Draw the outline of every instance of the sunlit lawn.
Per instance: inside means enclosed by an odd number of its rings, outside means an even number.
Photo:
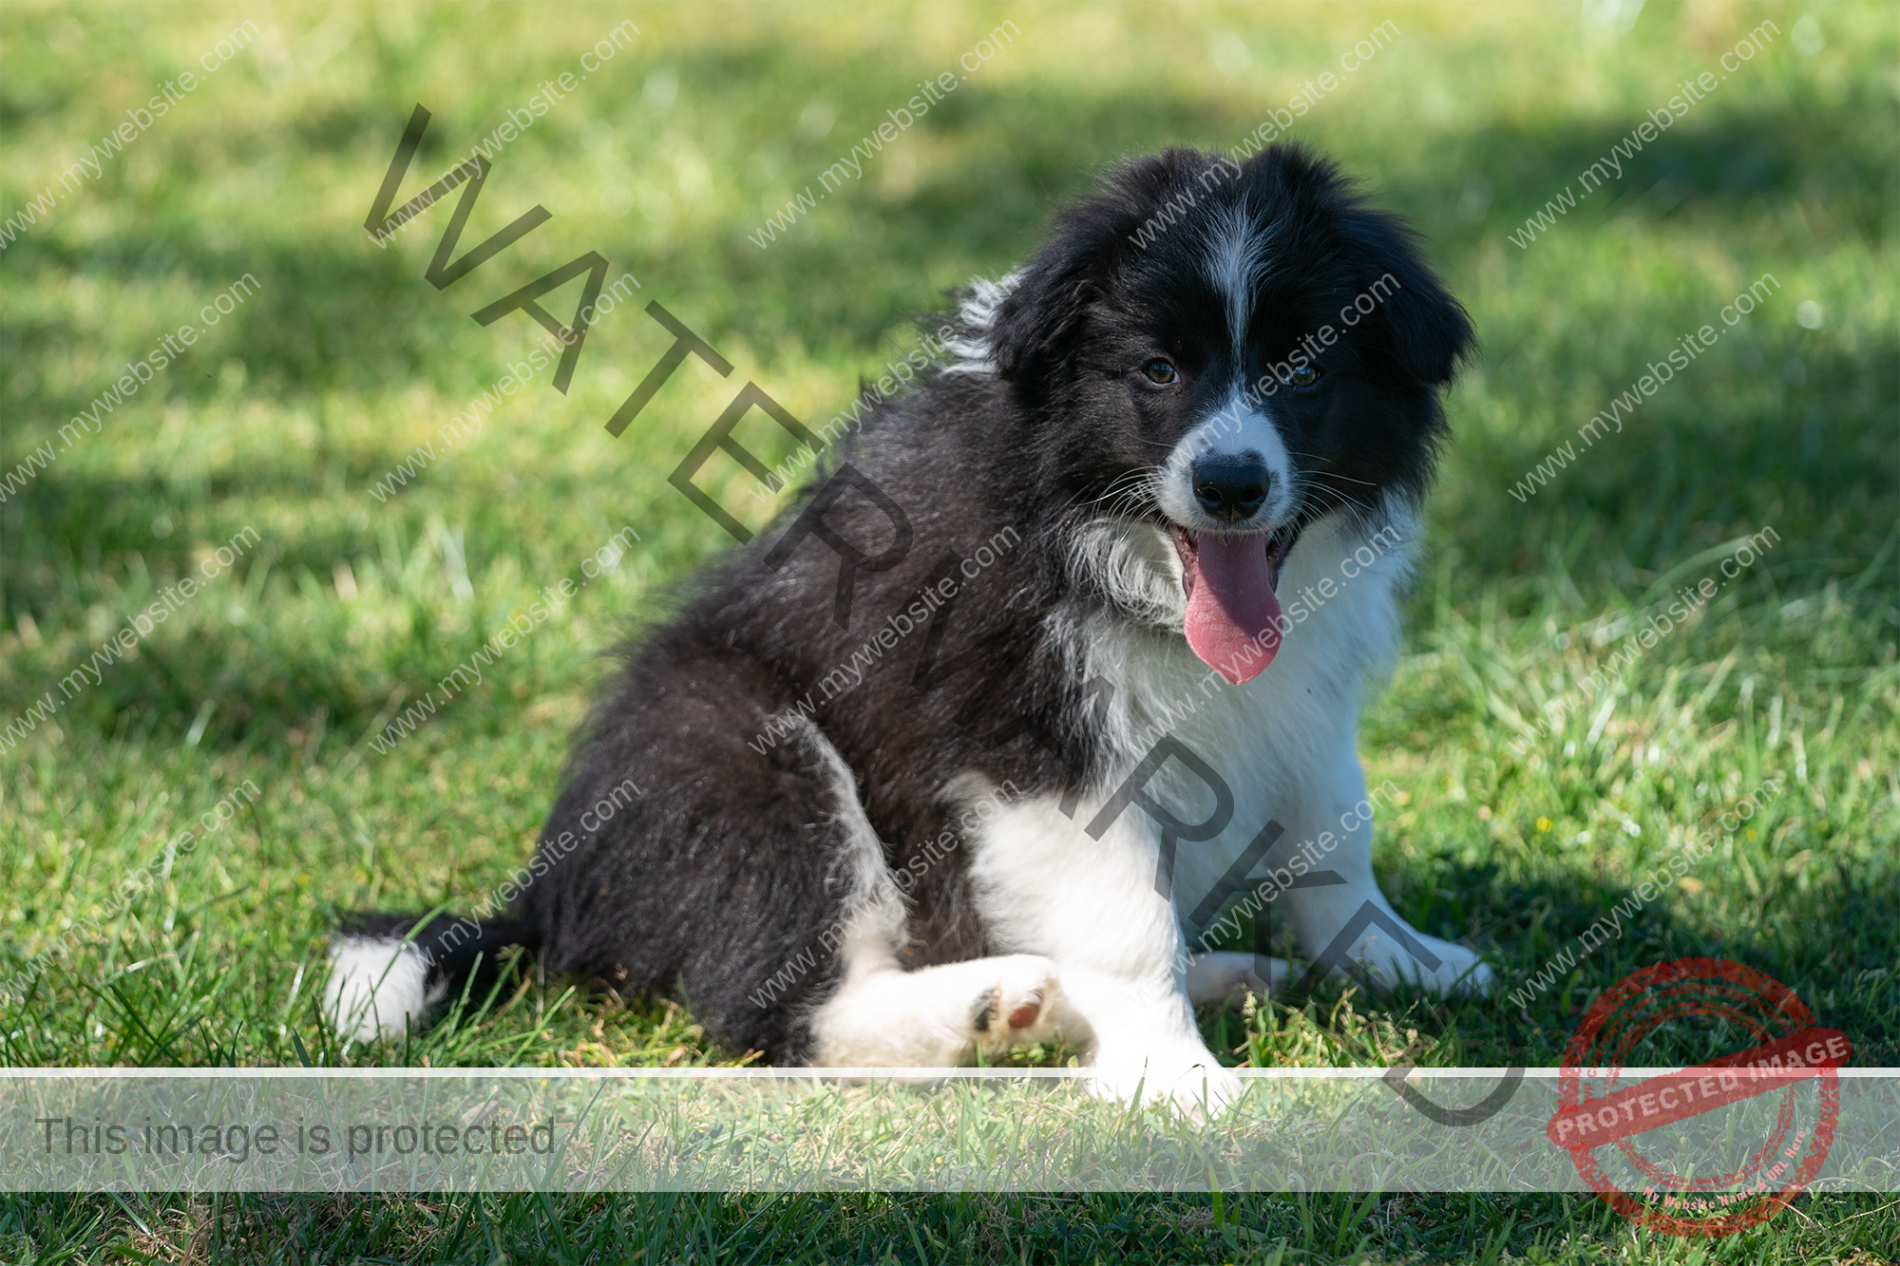
[[[323,1063],[669,1064],[729,1061],[673,999],[619,998],[578,981],[526,979],[405,1047],[342,1049],[317,1019],[325,930],[337,908],[473,905],[528,856],[566,746],[618,637],[665,614],[668,586],[731,539],[665,479],[747,379],[816,427],[916,341],[907,321],[974,274],[999,275],[1035,245],[1050,207],[1118,157],[1177,142],[1228,148],[1387,18],[1398,33],[1293,128],[1417,221],[1485,344],[1448,403],[1454,426],[1419,571],[1405,656],[1365,721],[1364,763],[1406,794],[1380,824],[1377,857],[1388,893],[1418,927],[1479,946],[1515,989],[1682,845],[1767,781],[1781,794],[1533,1005],[1279,998],[1254,1022],[1208,1014],[1216,1049],[1288,1063],[1554,1063],[1582,1008],[1630,969],[1688,953],[1729,956],[1783,979],[1870,1064],[1900,1064],[1900,756],[1896,508],[1895,27],[1884,5],[1752,6],[1649,5],[1626,34],[1557,6],[1188,8],[347,7],[264,10],[11,5],[0,19],[0,215],[14,216],[134,108],[250,18],[257,36],[0,252],[0,481],[49,441],[56,456],[0,501],[0,724],[58,705],[0,756],[0,980],[0,1058],[11,1064],[246,1064]],[[1196,1259],[1380,1258],[1686,1261],[1590,1200],[1477,1197],[1229,1201],[1217,1217],[1206,1198],[871,1197],[244,1201],[0,1201],[0,1246],[37,1260],[208,1251],[299,1259],[618,1260],[622,1257]],[[498,152],[460,252],[541,204],[552,220],[442,291],[423,278],[459,192],[379,250],[361,227],[413,106],[434,116],[401,198],[409,198],[630,16],[640,33]],[[384,499],[370,489],[527,354],[541,330],[519,313],[481,327],[470,313],[590,250],[640,287],[590,332],[566,396],[539,373],[465,441]],[[1900,1220],[1877,1202],[1817,1197],[1765,1230],[1710,1246],[1711,1261],[1891,1260]],[[1756,57],[1526,249],[1505,236],[1765,17],[1780,28]],[[628,526],[633,549],[387,756],[368,743],[517,612]],[[1506,490],[1763,273],[1779,289],[1608,436],[1523,503]],[[1775,547],[1547,736],[1531,730],[1661,599],[1715,571],[1726,544],[1773,528]],[[764,250],[749,237],[915,91],[1008,20],[1017,29],[940,105]],[[657,299],[736,366],[729,380],[691,359],[618,440],[602,427],[673,339],[643,308]],[[218,575],[76,694],[59,683],[207,557]],[[185,323],[203,335],[87,434],[59,429]],[[769,513],[723,456],[701,476],[752,527]],[[757,413],[740,436],[775,459],[790,443]],[[211,326],[203,309],[247,276],[255,290]],[[118,900],[122,879],[144,866],[154,882]],[[580,282],[543,300],[565,318]]]

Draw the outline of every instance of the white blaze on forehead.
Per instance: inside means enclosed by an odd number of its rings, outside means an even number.
[[[1211,528],[1193,495],[1193,464],[1202,458],[1257,456],[1269,471],[1269,496],[1253,521],[1261,525],[1277,525],[1290,516],[1298,501],[1292,457],[1276,425],[1264,410],[1265,400],[1251,399],[1239,384],[1231,390],[1223,408],[1182,437],[1165,461],[1156,499],[1169,518],[1191,528],[1198,524]]]
[[[1243,203],[1216,217],[1206,237],[1208,254],[1205,264],[1208,279],[1223,301],[1237,366],[1245,365],[1243,347],[1255,290],[1266,273],[1266,250],[1271,236],[1265,227],[1257,224]]]

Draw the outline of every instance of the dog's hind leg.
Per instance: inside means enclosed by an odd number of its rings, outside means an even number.
[[[848,882],[843,911],[828,938],[835,940],[842,967],[835,990],[810,1018],[812,1064],[823,1067],[950,1067],[969,1063],[979,1050],[988,1058],[1056,1036],[1061,993],[1052,962],[1028,954],[988,957],[906,972],[897,954],[906,937],[906,910],[879,840],[862,807],[851,770],[814,724],[802,721],[802,738],[820,757],[835,801],[841,851],[838,864]]]

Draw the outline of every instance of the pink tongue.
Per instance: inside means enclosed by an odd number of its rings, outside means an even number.
[[[1265,541],[1260,536],[1224,537],[1203,533],[1191,560],[1192,582],[1185,619],[1185,634],[1193,653],[1234,685],[1253,679],[1270,664],[1280,645],[1281,607],[1271,583]]]

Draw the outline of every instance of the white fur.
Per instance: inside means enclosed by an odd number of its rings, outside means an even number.
[[[1104,519],[1082,524],[1072,535],[1069,561],[1071,573],[1109,600],[1123,615],[1155,629],[1179,632],[1184,621],[1185,603],[1178,552],[1163,531],[1144,524],[1133,524],[1124,520]]]
[[[1208,254],[1205,264],[1207,278],[1222,297],[1227,312],[1230,338],[1236,349],[1244,345],[1248,321],[1253,308],[1253,293],[1267,273],[1267,249],[1271,242],[1271,232],[1258,223],[1244,202],[1233,207],[1213,222],[1206,240]]]
[[[1245,765],[1263,740],[1274,744],[1281,769],[1306,768],[1319,750],[1341,737],[1352,740],[1363,683],[1390,666],[1400,632],[1397,593],[1411,573],[1410,555],[1418,531],[1415,513],[1403,501],[1389,497],[1382,505],[1373,537],[1390,527],[1367,566],[1352,557],[1367,539],[1337,513],[1309,525],[1285,562],[1277,592],[1290,617],[1276,659],[1267,671],[1243,686],[1231,686],[1191,653],[1181,633],[1187,607],[1179,555],[1159,530],[1146,524],[1099,522],[1076,534],[1075,561],[1118,608],[1119,616],[1071,613],[1060,630],[1077,673],[1104,677],[1116,686],[1109,739],[1130,768],[1162,733],[1176,732],[1181,717],[1192,715],[1191,731],[1178,735],[1209,759],[1239,743],[1231,763]],[[1331,579],[1334,596],[1297,608],[1298,597]]]
[[[812,1018],[813,1062],[822,1067],[951,1067],[969,1062],[980,1049],[989,1058],[1005,1054],[1012,1046],[1033,1044],[1054,1036],[1061,992],[1049,960],[1027,955],[985,958],[906,972],[897,955],[906,938],[906,910],[879,840],[861,805],[854,776],[840,754],[809,719],[800,717],[799,735],[825,766],[845,839],[837,861],[848,883],[838,942],[844,971],[837,987]],[[1010,1016],[1023,1007],[1034,1007],[1034,1021],[1013,1027]]]
[[[1161,1099],[1187,1111],[1220,1109],[1240,1092],[1239,1079],[1222,1067],[1200,1038],[1186,991],[1186,954],[1173,909],[1154,887],[1157,837],[1140,811],[1127,811],[1095,841],[1083,829],[1107,795],[1084,796],[1073,820],[1062,814],[1056,796],[1016,802],[983,828],[971,859],[971,885],[988,934],[999,947],[1051,960],[1065,1003],[1057,1023],[1066,1037],[1088,1047],[1097,1093],[1116,1099]]]
[[[392,937],[339,936],[331,945],[332,968],[325,994],[325,1013],[339,1033],[359,1041],[400,1036],[423,1028],[429,1007],[443,997],[446,985],[429,986],[427,964],[417,946]]]
[[[1279,992],[1289,978],[1290,966],[1285,960],[1242,952],[1217,951],[1196,956],[1189,961],[1185,975],[1185,984],[1190,1000],[1197,1005],[1242,1001],[1248,992],[1263,997]]]
[[[1224,958],[1193,968],[1178,920],[1212,889],[1269,817],[1287,827],[1280,857],[1310,841],[1345,884],[1292,890],[1284,895],[1302,954],[1321,953],[1365,902],[1398,919],[1372,878],[1370,820],[1341,827],[1366,794],[1354,741],[1363,681],[1388,663],[1399,631],[1396,590],[1409,572],[1409,550],[1388,543],[1365,565],[1365,537],[1336,514],[1310,526],[1290,555],[1279,588],[1284,600],[1330,576],[1336,590],[1304,619],[1290,623],[1273,665],[1253,681],[1234,687],[1194,657],[1179,633],[1179,613],[1156,609],[1164,589],[1135,569],[1151,559],[1179,594],[1179,560],[1139,540],[1154,529],[1128,524],[1123,542],[1103,527],[1078,549],[1098,580],[1132,604],[1140,620],[1096,613],[1071,615],[1061,629],[1077,672],[1113,685],[1105,738],[1118,754],[1106,778],[1066,817],[1055,796],[1015,803],[989,824],[972,849],[972,882],[985,926],[998,945],[1052,960],[1065,997],[1064,1033],[1090,1044],[1102,1092],[1127,1098],[1138,1081],[1183,1105],[1225,1102],[1238,1086],[1200,1042],[1188,995],[1233,985],[1235,962]],[[1183,842],[1175,860],[1172,904],[1154,889],[1160,833],[1152,817],[1131,804],[1097,841],[1084,828],[1162,735],[1171,735],[1211,765],[1235,794],[1235,816],[1212,842]],[[1417,939],[1443,962],[1431,972],[1377,929],[1368,929],[1351,953],[1388,982],[1407,976],[1443,992],[1469,973],[1481,985],[1489,975],[1472,951],[1419,933]],[[1213,807],[1210,792],[1199,779],[1170,760],[1145,788],[1183,822],[1203,822]],[[1402,543],[1415,536],[1415,517],[1395,500],[1385,508]]]
[[[959,314],[960,335],[944,340],[943,345],[955,359],[944,367],[943,373],[994,374],[996,367],[988,334],[1000,305],[1020,280],[1021,272],[1013,272],[994,282],[978,277],[971,280],[968,294],[961,303]]]
[[[1291,456],[1277,426],[1260,404],[1236,385],[1223,408],[1184,435],[1173,447],[1155,484],[1155,501],[1171,520],[1193,531],[1264,531],[1290,519],[1299,501],[1299,482]],[[1264,462],[1269,474],[1268,498],[1249,520],[1239,524],[1216,521],[1201,508],[1193,493],[1193,464],[1208,456],[1241,456],[1251,454]]]

